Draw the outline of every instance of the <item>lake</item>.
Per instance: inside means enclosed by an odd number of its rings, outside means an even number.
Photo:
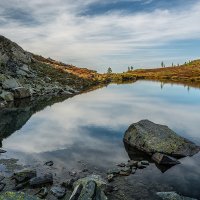
[[[12,120],[8,119],[10,115],[3,114],[7,116],[1,126],[4,126],[1,130],[5,131],[9,129],[9,133],[2,141],[2,148],[8,151],[1,158],[18,158],[20,163],[27,165],[46,161],[53,160],[58,171],[62,174],[63,166],[69,170],[75,169],[81,161],[85,162],[90,170],[96,172],[105,170],[115,167],[117,163],[126,162],[130,159],[124,147],[123,140],[123,136],[126,129],[133,123],[143,119],[148,119],[156,123],[168,125],[172,129],[180,135],[200,145],[200,90],[198,89],[185,87],[181,85],[164,84],[157,82],[143,81],[139,81],[134,83],[118,85],[112,84],[106,87],[102,88],[70,98],[62,102],[53,104],[28,115],[26,109],[22,112],[15,114]],[[194,156],[181,159],[181,164],[173,167],[165,171],[158,169],[153,162],[147,169],[138,171],[135,175],[120,179],[116,184],[120,187],[117,197],[111,195],[111,199],[155,199],[155,192],[160,191],[169,191],[174,190],[186,196],[200,198],[200,152]],[[14,129],[12,122],[17,120],[20,125],[16,124]]]

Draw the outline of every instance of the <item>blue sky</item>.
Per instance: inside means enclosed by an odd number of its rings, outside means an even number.
[[[42,0],[9,0],[0,2],[0,33],[16,42],[27,50],[38,54],[82,67],[88,67],[103,72],[110,66],[116,71],[125,71],[130,64],[136,68],[147,68],[160,66],[162,59],[168,66],[172,63],[183,63],[188,60],[199,58],[200,34],[200,28],[199,24],[200,18],[200,0],[98,0]]]

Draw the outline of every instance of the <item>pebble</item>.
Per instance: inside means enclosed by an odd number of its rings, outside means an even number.
[[[114,179],[114,175],[113,174],[109,174],[107,177],[108,182],[112,182]]]
[[[119,163],[121,164],[117,164],[117,166],[121,167],[125,167],[127,165],[124,163]]]

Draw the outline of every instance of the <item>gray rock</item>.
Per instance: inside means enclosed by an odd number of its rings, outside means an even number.
[[[1,182],[0,183],[0,192],[3,191],[4,187],[5,189],[6,184]]]
[[[23,87],[20,87],[13,89],[14,97],[15,99],[19,99],[26,98],[31,96],[31,94],[29,90]]]
[[[29,181],[25,181],[27,182],[20,183],[16,185],[13,189],[14,190],[18,190],[16,191],[23,189],[25,189],[23,188],[29,184]]]
[[[43,185],[49,184],[53,184],[53,178],[52,174],[47,174],[37,177],[31,179],[30,182],[30,186],[35,187],[37,187]]]
[[[36,195],[40,198],[42,199],[46,197],[48,195],[48,191],[46,187],[42,187],[35,195]]]
[[[148,166],[141,163],[143,162],[138,162],[137,165],[138,170],[139,169],[143,169],[147,167]]]
[[[126,165],[128,167],[137,167],[138,161],[131,160],[130,159]]]
[[[71,189],[73,188],[73,185],[76,180],[73,178],[72,178],[68,180],[67,181],[62,183],[62,186],[66,188]]]
[[[0,153],[6,153],[8,151],[1,149],[0,148]]]
[[[120,163],[116,165],[120,167],[125,167],[127,165],[124,163]]]
[[[54,162],[53,164],[53,161],[47,161],[47,163],[46,161],[44,165],[51,166],[53,166]]]
[[[107,173],[108,174],[112,174],[116,175],[120,173],[121,169],[119,168],[115,168],[113,169],[109,169]]]
[[[75,187],[80,184],[84,185],[82,186],[85,187],[88,181],[95,181],[98,187],[102,187],[101,188],[106,186],[106,181],[101,178],[101,176],[97,175],[92,175],[88,176],[84,178],[80,179],[75,182],[73,186]]]
[[[12,177],[12,179],[14,179],[17,183],[21,183],[31,179],[35,177],[36,177],[36,170],[27,169],[17,172],[15,172]]]
[[[19,82],[15,79],[13,78],[9,78],[11,79],[5,79],[7,80],[3,81],[2,86],[4,89],[13,89],[21,86]]]
[[[198,200],[193,198],[187,197],[185,197],[180,195],[175,192],[157,192],[157,195],[164,200]]]
[[[200,147],[196,145],[190,141],[178,135],[173,131],[166,126],[162,125],[156,124],[148,120],[143,120],[138,122],[131,125],[125,133],[124,138],[124,142],[132,147],[133,147],[150,155],[151,155],[158,152],[161,153],[177,157],[191,156],[199,152],[200,148]]]
[[[79,200],[93,200],[94,196],[95,198],[96,188],[96,182],[92,180],[91,180],[87,182],[85,186],[85,188],[84,186],[78,199]]]
[[[66,193],[66,189],[63,187],[57,186],[55,186],[51,188],[51,193],[56,197],[60,199],[60,198],[64,197]]]
[[[100,198],[102,195],[102,198],[106,198],[103,195],[103,193],[101,193],[100,197],[96,195],[98,190],[104,191],[107,185],[106,183],[100,176],[96,175],[93,175],[80,179],[74,183],[74,188],[75,188],[80,185],[84,186],[83,187],[83,188],[79,197],[78,200],[92,200]]]
[[[69,200],[78,200],[79,197],[83,188],[83,185],[81,184],[79,185],[77,185],[74,190],[72,194],[73,195],[71,195]]]
[[[108,174],[107,177],[108,182],[112,182],[113,181],[115,176],[112,174]]]
[[[131,169],[130,167],[125,167],[121,169],[119,174],[122,176],[129,176],[130,175],[132,170]]]
[[[140,162],[142,163],[140,164],[145,165],[149,165],[149,162],[145,160],[144,160]]]
[[[0,95],[1,98],[6,101],[9,102],[14,100],[14,97],[12,93],[10,92],[3,91]]]
[[[155,153],[154,155],[153,153],[152,160],[159,164],[164,165],[173,165],[180,164],[180,162],[176,159],[170,156],[168,156],[164,154],[159,153]]]
[[[94,200],[108,200],[107,196],[105,195],[104,191],[100,190],[102,189],[97,188],[96,191],[96,196]]]

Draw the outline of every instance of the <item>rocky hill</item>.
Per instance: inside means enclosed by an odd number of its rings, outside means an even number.
[[[95,80],[91,78],[92,76],[85,77],[78,74],[71,72],[72,66],[63,64],[62,68],[55,65],[56,61],[52,62],[40,56],[37,56],[22,49],[19,45],[0,35],[0,107],[4,107],[7,103],[18,99],[43,95],[70,95],[75,94],[87,89],[96,84]],[[79,70],[80,74],[85,70],[75,67],[73,69]],[[94,74],[94,71],[87,70],[88,74]]]

